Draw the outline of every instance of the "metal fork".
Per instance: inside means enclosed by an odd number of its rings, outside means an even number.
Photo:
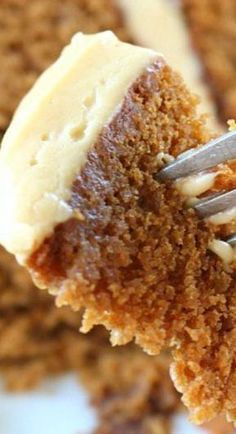
[[[178,156],[175,161],[167,165],[156,175],[156,180],[163,181],[171,180],[175,181],[181,178],[196,174],[198,173],[214,167],[221,163],[236,159],[236,131],[226,134],[212,141],[207,144],[196,149],[187,151]],[[236,189],[233,190],[210,196],[200,199],[193,207],[197,212],[201,218],[206,218],[216,214],[236,207]],[[236,246],[236,233],[226,240],[233,246]]]

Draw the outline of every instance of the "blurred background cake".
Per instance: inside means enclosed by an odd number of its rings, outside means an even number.
[[[233,96],[229,96],[231,111],[227,103],[227,112],[222,110],[222,104],[218,96],[222,89],[222,80],[219,76],[219,62],[223,70],[226,65],[226,72],[222,74],[227,82],[226,73],[230,74],[231,81],[227,84],[228,90],[232,89],[234,77],[233,60],[233,50],[230,50],[230,36],[233,44],[233,30],[229,31],[227,16],[232,24],[234,3],[228,0],[222,5],[219,0],[206,0],[199,2],[186,1],[182,3],[171,0],[88,0],[67,0],[63,2],[56,0],[2,0],[0,12],[0,19],[1,31],[0,59],[4,67],[1,71],[0,80],[2,95],[0,106],[0,128],[4,131],[19,101],[42,71],[57,58],[63,46],[67,44],[74,33],[79,31],[90,33],[110,29],[122,40],[152,48],[162,53],[170,65],[180,71],[189,87],[201,96],[203,110],[209,113],[213,119],[217,110],[221,108],[221,118],[234,117]],[[223,33],[224,39],[212,36],[212,26],[215,33]],[[226,50],[225,57],[220,54]],[[187,23],[191,27],[188,33]],[[214,105],[213,99],[217,104],[217,109]],[[191,43],[195,41],[196,48]],[[211,84],[208,89],[207,82]]]
[[[88,33],[109,29],[116,33],[122,40],[153,48],[162,52],[175,69],[180,71],[189,85],[202,99],[201,111],[209,113],[209,121],[213,126],[224,125],[225,120],[236,117],[236,44],[236,2],[232,0],[63,0],[1,0],[0,15],[0,58],[2,67],[0,71],[0,132],[4,133],[20,100],[42,71],[55,60],[63,46],[67,44],[74,33],[80,31]],[[102,423],[99,433],[145,434],[166,433],[170,428],[170,415],[179,409],[178,398],[168,379],[168,358],[150,358],[132,346],[114,351],[109,346],[106,335],[99,329],[89,336],[78,335],[78,315],[69,313],[66,309],[56,310],[50,296],[35,290],[28,275],[20,268],[8,254],[1,250],[0,259],[0,308],[1,312],[0,329],[0,367],[4,374],[8,387],[16,389],[33,386],[46,375],[74,369],[79,372],[100,412]],[[218,421],[209,428],[213,434],[232,432],[232,427]],[[117,378],[122,378],[119,389],[111,373],[115,370]],[[129,368],[126,376],[122,368],[128,358]],[[143,381],[138,385],[136,372],[142,373]],[[132,390],[138,391],[137,401],[133,400]]]

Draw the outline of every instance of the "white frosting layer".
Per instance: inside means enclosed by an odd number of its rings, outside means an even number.
[[[209,125],[215,128],[219,128],[215,106],[211,100],[208,89],[202,78],[202,72],[200,63],[191,46],[190,36],[181,11],[177,1],[169,0],[116,0],[124,14],[128,27],[136,42],[143,46],[149,47],[162,53],[170,65],[182,75],[190,90],[201,96],[200,111],[204,113],[209,113]]]
[[[236,249],[233,247],[228,243],[222,240],[215,239],[209,244],[209,248],[210,250],[221,258],[225,264],[229,264],[236,260]]]
[[[189,198],[195,198],[199,196],[209,190],[214,184],[215,178],[217,174],[218,173],[201,173],[203,174],[199,174],[190,176],[180,179],[175,182],[176,188],[185,196]]]
[[[187,201],[186,203],[190,206],[194,206],[194,203],[198,201],[197,197],[211,189],[214,185],[215,179],[217,175],[217,172],[212,172],[208,173],[205,173],[194,175],[175,181],[176,188],[186,197]],[[236,260],[236,249],[234,248],[228,243],[222,240],[215,239],[209,244],[209,249],[216,254],[227,264],[228,264]],[[227,224],[231,222],[236,219],[236,207],[232,208],[224,211],[211,216],[206,219],[215,225],[220,225]]]
[[[60,57],[39,79],[20,105],[10,126],[3,140],[0,156],[0,242],[11,252],[17,255],[21,262],[52,232],[55,225],[69,218],[72,211],[66,202],[70,195],[70,188],[76,175],[85,162],[88,151],[95,141],[102,128],[111,118],[121,103],[130,85],[142,72],[144,68],[155,60],[158,56],[156,52],[122,43],[110,31],[94,35],[78,34],[74,36],[69,46],[65,48]]]
[[[214,215],[209,218],[209,221],[214,224],[219,225],[227,224],[233,221],[234,220],[236,220],[236,207],[233,207],[233,208],[225,210],[224,212],[221,212]]]

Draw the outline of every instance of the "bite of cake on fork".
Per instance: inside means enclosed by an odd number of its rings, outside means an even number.
[[[218,241],[233,250],[232,242],[225,241],[235,233],[235,217],[231,208],[203,218],[199,210],[207,199],[202,197],[236,189],[235,162],[221,159],[208,167],[202,166],[204,173],[190,172],[189,159],[193,152],[201,153],[216,140],[197,111],[198,98],[188,90],[179,75],[170,68],[162,56],[156,52],[122,43],[110,32],[93,35],[77,34],[56,63],[45,72],[20,105],[4,138],[0,156],[0,241],[30,271],[38,286],[49,289],[56,297],[58,306],[67,304],[76,310],[84,308],[83,332],[97,324],[104,324],[111,332],[111,343],[124,344],[133,339],[150,354],[156,354],[165,348],[170,348],[173,356],[171,371],[173,379],[191,413],[192,419],[199,423],[212,418],[221,411],[234,419],[236,410],[235,386],[236,310],[235,257],[229,258],[213,245]],[[182,164],[188,158],[187,171],[170,180],[169,172]]]

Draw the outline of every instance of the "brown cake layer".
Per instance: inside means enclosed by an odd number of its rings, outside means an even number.
[[[230,118],[236,119],[236,51],[235,47],[236,41],[236,35],[235,31],[236,25],[236,4],[235,0],[182,0],[183,8],[187,21],[194,46],[199,55],[203,66],[203,70],[208,83],[216,100],[221,118],[225,121]]]
[[[0,103],[0,131],[6,129],[14,111],[21,99],[30,88],[37,78],[58,56],[63,48],[70,40],[73,34],[79,31],[93,33],[109,29],[114,31],[120,39],[131,42],[131,37],[123,21],[122,17],[113,0],[1,0],[0,15],[0,61],[3,66],[0,71],[1,98]]]
[[[75,217],[56,227],[53,233],[31,257],[28,264],[37,279],[47,286],[58,289],[58,302],[71,304],[75,310],[85,305],[84,329],[89,329],[93,324],[102,323],[108,328],[117,330],[112,336],[114,342],[124,343],[135,337],[137,342],[149,352],[158,353],[162,347],[171,346],[175,361],[171,368],[175,383],[184,396],[184,402],[191,409],[193,420],[200,422],[211,418],[223,410],[234,416],[236,402],[233,392],[236,382],[234,371],[236,329],[235,306],[235,270],[225,267],[222,261],[208,250],[208,244],[214,235],[214,227],[199,219],[191,209],[186,209],[182,198],[172,184],[160,184],[153,178],[159,168],[158,152],[163,151],[175,155],[209,140],[209,135],[204,126],[204,122],[196,114],[196,98],[189,94],[178,75],[159,61],[147,70],[134,84],[127,93],[121,109],[103,130],[89,155],[85,166],[74,182],[70,203],[75,212]]]

